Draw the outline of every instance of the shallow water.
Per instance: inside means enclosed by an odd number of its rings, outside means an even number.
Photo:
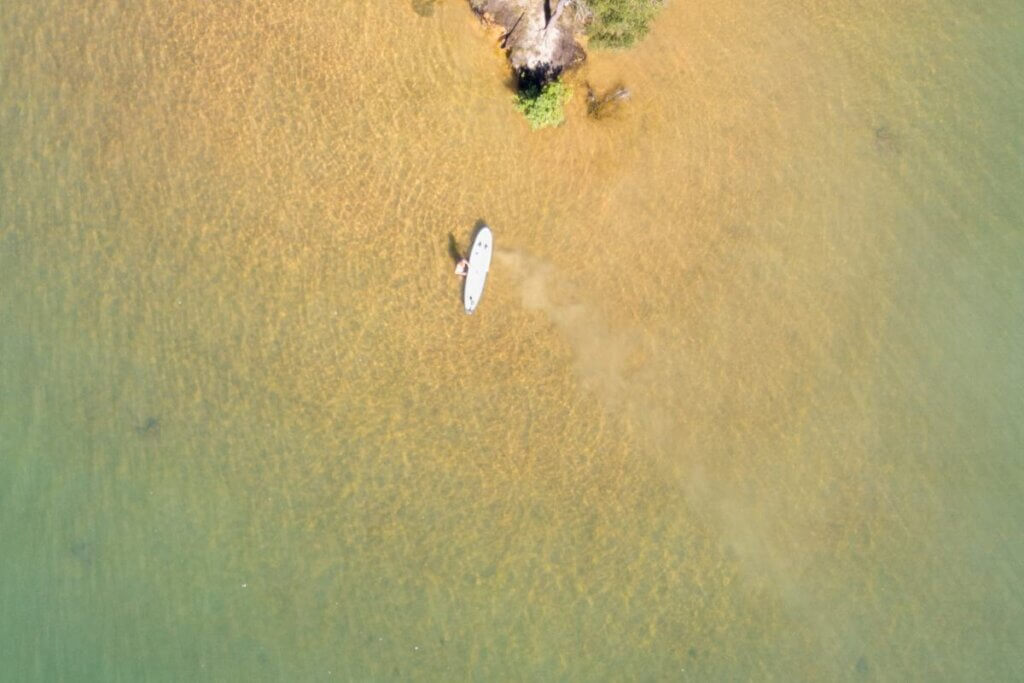
[[[1024,172],[1024,7],[1018,3],[671,3],[637,50],[595,54],[574,78],[577,94],[565,128],[532,134],[510,104],[505,67],[491,37],[461,2],[133,3],[7,3],[0,11],[0,292],[0,657],[11,680],[642,679],[1008,679],[1022,676],[1022,499]],[[499,249],[479,313],[463,316],[447,247],[450,233],[463,249],[478,218],[494,227]],[[584,115],[583,81],[603,90],[624,82],[634,95],[614,117],[594,123]]]

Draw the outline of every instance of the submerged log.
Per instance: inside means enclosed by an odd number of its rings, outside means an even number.
[[[575,36],[583,31],[585,18],[573,0],[559,0],[553,9],[548,0],[470,0],[471,6],[478,15],[504,29],[502,42],[520,89],[540,87],[555,79],[565,70],[579,63],[586,57]]]
[[[619,85],[600,95],[587,82],[587,111],[589,116],[599,119],[604,117],[614,112],[617,103],[627,100],[631,97],[631,93],[625,86]]]

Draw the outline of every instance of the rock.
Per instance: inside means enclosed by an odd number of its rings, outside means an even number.
[[[434,7],[436,0],[411,0],[412,8],[415,13],[422,17],[429,17],[433,15],[435,7]]]
[[[135,426],[135,430],[138,435],[151,437],[159,435],[160,425],[159,419],[153,416],[150,416],[143,422]]]
[[[516,75],[520,89],[539,87],[555,79],[565,70],[579,63],[586,57],[575,36],[583,30],[586,18],[575,0],[470,0],[471,6],[479,16],[503,29],[502,46],[506,51],[511,66]]]

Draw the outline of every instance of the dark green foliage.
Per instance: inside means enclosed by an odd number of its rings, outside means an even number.
[[[593,14],[593,18],[588,28],[590,44],[596,47],[618,48],[629,47],[646,34],[649,22],[661,5],[661,0],[587,0],[587,4]]]
[[[564,107],[572,95],[572,90],[560,80],[556,80],[541,86],[533,85],[519,90],[515,98],[515,105],[526,117],[533,129],[559,125],[565,121]]]

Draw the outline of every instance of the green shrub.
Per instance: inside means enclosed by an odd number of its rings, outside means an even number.
[[[588,32],[591,46],[599,47],[616,48],[629,47],[646,34],[649,22],[662,3],[658,0],[586,0],[593,16]]]
[[[564,122],[565,118],[564,107],[571,97],[572,89],[564,84],[560,79],[548,83],[542,87],[536,86],[531,86],[519,91],[515,98],[515,104],[517,108],[527,119],[534,130],[550,126],[557,126]]]

